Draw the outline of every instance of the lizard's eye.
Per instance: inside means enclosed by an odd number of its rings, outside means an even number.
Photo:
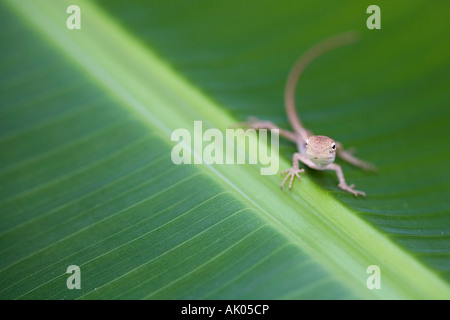
[[[336,148],[336,146],[334,142],[332,145],[332,149],[335,150]]]
[[[308,145],[309,139],[306,140],[306,145]]]

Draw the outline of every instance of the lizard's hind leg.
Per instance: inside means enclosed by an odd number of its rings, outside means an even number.
[[[352,151],[348,151],[344,149],[341,143],[337,142],[336,141],[337,152],[337,156],[338,156],[343,160],[351,164],[356,167],[360,168],[367,171],[377,171],[377,170],[376,166],[371,163],[365,161],[358,158],[354,156]]]
[[[298,141],[297,140],[296,133],[281,129],[278,127],[273,123],[269,121],[264,121],[260,120],[255,117],[250,117],[247,122],[235,125],[238,126],[242,126],[247,128],[248,129],[253,129],[257,130],[262,129],[278,129],[279,131],[279,135],[284,137],[294,142]]]

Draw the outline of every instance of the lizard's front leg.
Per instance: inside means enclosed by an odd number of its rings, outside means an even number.
[[[300,179],[299,173],[303,173],[304,171],[303,169],[299,169],[299,166],[298,162],[300,161],[309,167],[316,170],[334,170],[336,173],[339,180],[338,187],[345,191],[349,192],[356,196],[361,195],[365,197],[366,196],[365,192],[360,191],[354,189],[354,185],[348,185],[345,180],[343,172],[341,168],[338,164],[333,163],[323,168],[319,167],[315,164],[307,157],[299,153],[295,153],[293,156],[293,167],[289,169],[282,171],[281,174],[287,174],[282,183],[280,188],[283,188],[283,186],[289,177],[290,177],[289,189],[291,189],[294,177],[295,176]]]
[[[282,190],[284,185],[288,178],[290,178],[289,186],[288,189],[290,190],[292,186],[294,177],[295,175],[300,181],[300,173],[304,173],[304,169],[300,169],[299,166],[299,161],[303,162],[304,163],[310,167],[314,169],[318,169],[318,167],[313,163],[305,156],[299,153],[295,153],[293,156],[293,165],[290,169],[282,170],[281,175],[287,174],[286,175],[280,186]]]
[[[330,170],[334,170],[336,173],[339,180],[339,184],[338,187],[347,192],[351,193],[356,196],[361,195],[365,197],[366,196],[365,192],[359,191],[354,189],[354,184],[348,186],[345,180],[343,172],[339,164],[331,163],[333,164],[330,164],[326,167],[323,169]]]

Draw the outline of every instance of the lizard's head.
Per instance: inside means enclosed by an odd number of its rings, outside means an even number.
[[[306,141],[306,156],[315,164],[319,167],[322,168],[334,162],[336,154],[336,145],[334,140],[328,137],[324,136],[310,136]]]

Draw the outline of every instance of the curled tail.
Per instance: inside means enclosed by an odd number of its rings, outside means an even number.
[[[304,53],[297,61],[294,65],[289,74],[285,90],[285,102],[287,115],[290,122],[295,131],[301,134],[304,140],[306,140],[308,134],[297,115],[295,108],[295,89],[301,74],[308,65],[316,58],[326,52],[338,47],[356,42],[358,40],[358,36],[355,32],[352,31],[340,34],[327,39],[317,44]]]

